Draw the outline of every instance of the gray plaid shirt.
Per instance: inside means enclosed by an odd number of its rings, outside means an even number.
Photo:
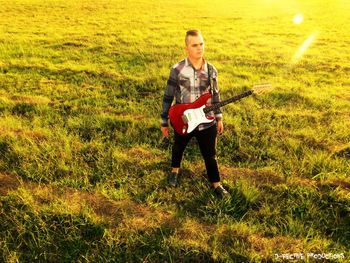
[[[168,126],[168,113],[174,98],[176,103],[192,103],[202,95],[206,93],[210,92],[210,85],[208,75],[208,65],[209,67],[213,97],[206,102],[209,105],[220,102],[220,95],[218,89],[218,74],[216,68],[205,60],[202,66],[199,70],[196,70],[188,58],[187,58],[172,67],[163,98],[163,106],[161,116],[162,120],[161,124],[164,128]],[[216,121],[222,119],[222,113],[219,109],[207,114],[208,117],[215,117]],[[214,121],[210,123],[200,124],[197,128],[199,131],[210,127],[216,123]]]

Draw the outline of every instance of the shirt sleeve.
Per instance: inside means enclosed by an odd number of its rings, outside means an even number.
[[[213,91],[212,104],[215,104],[220,102],[221,101],[220,96],[218,81],[218,73],[217,69],[213,66],[212,79],[212,87]],[[215,117],[217,121],[222,119],[223,118],[222,113],[220,108],[214,110]]]
[[[170,73],[165,90],[162,103],[161,122],[161,126],[163,127],[167,127],[169,126],[168,121],[168,113],[172,103],[175,95],[175,91],[178,86],[178,76],[177,71],[175,67],[173,67],[170,72]]]

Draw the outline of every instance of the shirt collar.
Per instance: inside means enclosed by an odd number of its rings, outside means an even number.
[[[188,57],[187,57],[185,61],[185,65],[188,66],[192,66],[190,67],[194,68],[193,64],[191,62]],[[203,57],[203,62],[201,68],[201,70],[205,70],[206,66],[207,68],[207,63],[205,59]]]

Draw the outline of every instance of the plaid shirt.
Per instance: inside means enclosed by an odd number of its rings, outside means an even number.
[[[195,69],[188,58],[187,58],[172,67],[163,98],[163,106],[161,116],[162,120],[161,124],[164,128],[168,126],[168,112],[175,96],[176,103],[191,103],[198,99],[203,94],[210,92],[210,85],[208,77],[208,65],[211,76],[211,83],[213,94],[212,98],[209,99],[207,103],[209,105],[220,102],[220,97],[218,89],[218,81],[217,76],[218,74],[216,68],[212,65],[204,60],[202,67],[198,70]],[[216,121],[222,119],[222,114],[219,108],[213,112],[208,112],[207,117],[215,117]],[[198,130],[202,130],[210,127],[216,123],[215,119],[213,122],[201,124],[197,127]]]

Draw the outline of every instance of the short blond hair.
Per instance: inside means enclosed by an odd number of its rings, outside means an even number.
[[[202,36],[202,34],[200,30],[198,29],[191,29],[193,30],[189,30],[186,32],[185,43],[187,47],[188,41],[188,37],[191,36]]]

